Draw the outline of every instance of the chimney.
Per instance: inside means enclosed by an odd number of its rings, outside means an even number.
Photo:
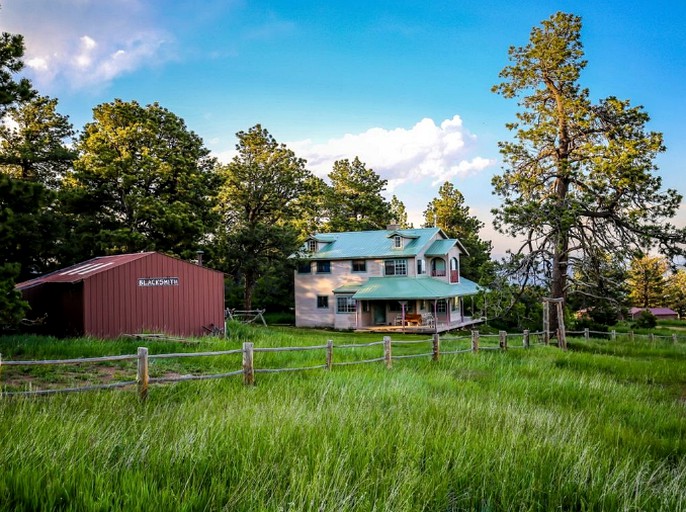
[[[197,265],[202,267],[203,265],[203,257],[204,251],[200,250],[199,250],[196,252],[197,256]]]
[[[399,225],[396,223],[395,219],[393,219],[390,224],[387,225],[387,230],[392,231],[398,230],[399,229]]]

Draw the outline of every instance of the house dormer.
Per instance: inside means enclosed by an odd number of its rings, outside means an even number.
[[[325,246],[332,243],[336,241],[335,237],[320,234],[311,235],[306,241],[304,248],[306,252],[310,254],[314,254],[320,251]]]
[[[419,238],[419,236],[415,234],[405,233],[399,230],[393,230],[386,236],[391,242],[391,249],[396,250],[401,250],[405,248],[410,243],[414,240]]]

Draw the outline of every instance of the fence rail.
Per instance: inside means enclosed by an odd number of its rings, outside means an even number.
[[[5,366],[21,366],[83,364],[123,361],[137,361],[137,373],[136,380],[67,388],[3,392],[0,387],[0,396],[13,396],[44,395],[128,387],[136,385],[141,398],[146,399],[149,384],[154,384],[227,378],[242,375],[245,385],[254,385],[256,374],[308,371],[382,362],[390,369],[394,360],[418,358],[430,358],[434,361],[438,361],[442,355],[454,355],[472,352],[501,350],[505,351],[514,348],[528,348],[532,345],[546,344],[545,340],[551,338],[544,332],[533,332],[525,331],[521,334],[509,334],[504,331],[490,335],[483,335],[474,329],[470,336],[453,337],[447,336],[442,338],[436,333],[432,338],[419,340],[393,340],[388,335],[381,341],[356,344],[345,344],[335,345],[331,339],[324,345],[292,347],[256,347],[250,342],[245,342],[242,348],[222,351],[149,354],[147,347],[139,347],[137,354],[71,359],[45,360],[3,360],[0,354],[0,370]],[[185,375],[169,377],[149,377],[149,361],[156,359],[227,356],[242,354],[242,369],[222,373],[202,375]],[[326,364],[298,367],[276,368],[255,368],[254,353],[272,353],[320,350],[326,351]],[[383,356],[360,360],[334,361],[334,349],[341,350],[376,347],[383,345]],[[428,343],[432,344],[432,351],[413,354],[393,354],[393,346],[419,345]],[[586,329],[582,331],[567,331],[567,335],[582,336],[587,340],[593,335],[609,336],[610,340],[617,340],[617,331],[603,332]],[[675,334],[668,336],[650,334],[646,335],[630,332],[620,334],[633,340],[638,337],[645,337],[654,342],[657,339],[668,339],[675,343],[682,337]],[[441,349],[441,344],[468,340],[472,343],[469,348],[450,350]],[[483,346],[480,341],[498,338],[498,345]],[[508,341],[521,338],[521,345],[511,345]],[[532,338],[537,338],[539,342],[531,343]]]

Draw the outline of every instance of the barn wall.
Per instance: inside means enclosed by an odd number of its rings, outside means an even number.
[[[97,337],[112,338],[126,333],[159,332],[183,336],[201,335],[205,333],[203,326],[213,325],[224,328],[224,289],[223,274],[180,260],[155,253],[91,276],[84,281],[84,319],[86,333]],[[178,278],[178,285],[156,286],[139,286],[139,279],[164,278]]]

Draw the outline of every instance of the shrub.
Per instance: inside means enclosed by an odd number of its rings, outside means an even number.
[[[648,310],[643,310],[638,316],[635,320],[634,325],[637,328],[652,328],[656,327],[657,323],[657,318]]]

